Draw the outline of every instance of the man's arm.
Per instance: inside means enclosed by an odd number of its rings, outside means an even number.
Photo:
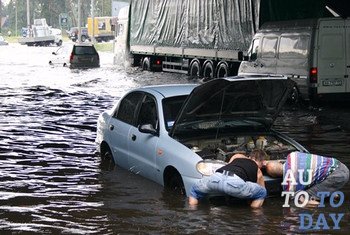
[[[257,175],[257,184],[259,184],[265,191],[265,195],[266,193],[266,191],[264,177],[262,171],[259,169],[258,168]],[[258,198],[260,199],[256,199],[251,202],[250,206],[253,208],[258,208],[262,206],[265,198]]]
[[[228,163],[231,163],[234,159],[241,158],[249,158],[244,155],[239,153],[236,154],[234,154],[230,159]]]

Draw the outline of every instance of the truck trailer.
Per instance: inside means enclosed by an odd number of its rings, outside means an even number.
[[[108,41],[115,39],[115,31],[116,17],[110,17],[107,16],[103,17],[95,17],[93,18],[89,17],[88,20],[88,24],[87,26],[88,30],[88,34],[91,38],[94,37],[94,38],[97,42]]]
[[[25,36],[22,37],[18,39],[18,42],[23,45],[32,46],[48,46],[52,44],[56,44],[58,46],[62,45],[62,34],[60,29],[55,29],[48,26],[46,22],[46,19],[42,18],[43,19],[34,19],[34,23],[31,27],[26,29],[26,31]]]
[[[131,64],[139,65],[145,70],[176,72],[184,73],[193,76],[203,76],[207,78],[220,77],[236,74],[243,55],[243,51],[248,49],[252,37],[258,28],[259,22],[257,18],[260,0],[238,0],[216,1],[208,0],[202,1],[180,0],[163,1],[151,0],[132,0],[128,9],[122,9],[118,17],[118,30],[115,48],[120,49],[126,43],[126,50],[131,54]]]
[[[243,55],[247,53],[253,36],[264,22],[272,21],[323,17],[325,13],[322,9],[325,7],[325,0],[297,0],[288,2],[276,0],[203,0],[199,1],[187,0],[131,0],[128,8],[121,9],[118,16],[117,35],[115,46],[115,61],[119,60],[123,53],[130,58],[131,65],[140,66],[145,70],[175,72],[185,73],[192,77],[197,76],[209,79],[217,77],[223,77],[237,74],[240,64],[243,60]]]

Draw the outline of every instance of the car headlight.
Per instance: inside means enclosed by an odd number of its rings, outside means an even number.
[[[227,164],[226,162],[218,160],[204,160],[199,162],[198,162],[196,166],[197,170],[203,175],[208,176],[212,175],[218,169]]]

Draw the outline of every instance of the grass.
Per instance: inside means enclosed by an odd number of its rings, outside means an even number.
[[[108,42],[104,43],[95,43],[95,47],[97,51],[106,52],[113,52],[113,43],[111,42]]]
[[[104,42],[102,43],[95,43],[95,47],[97,51],[106,52],[113,52],[113,42]],[[5,40],[9,43],[18,43],[18,39],[22,37],[19,36],[13,36],[9,37],[7,36],[3,36]],[[63,41],[66,42],[70,41],[70,40],[67,36],[63,36]]]

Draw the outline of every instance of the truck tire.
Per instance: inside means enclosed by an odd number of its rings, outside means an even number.
[[[62,40],[59,40],[56,44],[57,46],[61,46],[62,44]]]
[[[220,62],[218,66],[217,67],[217,78],[228,77],[229,73],[228,68],[228,66],[226,62]]]
[[[142,65],[142,70],[147,71],[151,71],[151,65],[150,58],[148,57],[144,57],[142,61],[141,67]]]
[[[213,79],[214,77],[214,66],[212,61],[210,60],[209,60],[204,63],[203,74],[204,80],[208,81],[209,80]]]
[[[191,62],[190,66],[189,75],[192,78],[198,78],[200,75],[201,69],[200,62],[196,59],[195,59]]]
[[[295,85],[293,88],[290,96],[289,99],[292,104],[297,104],[300,100],[300,96],[298,88]]]

